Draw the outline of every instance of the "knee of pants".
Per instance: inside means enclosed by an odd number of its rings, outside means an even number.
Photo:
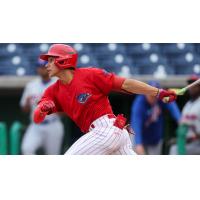
[[[22,144],[21,151],[23,155],[34,155],[36,151],[35,149],[30,146]]]
[[[177,145],[173,145],[170,147],[169,154],[172,155],[177,155],[178,154],[177,151]]]

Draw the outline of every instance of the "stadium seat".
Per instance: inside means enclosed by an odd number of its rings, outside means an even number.
[[[118,54],[109,55],[105,58],[101,60],[99,60],[99,63],[102,65],[107,65],[108,63],[113,65],[118,64],[123,64],[132,65],[132,61],[129,57],[124,54],[116,53]]]
[[[6,43],[4,44],[0,44],[0,56],[12,56],[16,54],[22,54],[23,50],[19,44]]]
[[[142,75],[152,75],[156,77],[157,78],[164,78],[168,75],[172,75],[176,73],[175,72],[173,68],[168,65],[160,64],[156,64],[152,63],[148,66],[141,66],[137,69],[139,69],[139,73]]]
[[[135,61],[135,65],[141,75],[153,75],[157,77],[158,79],[159,75],[161,77],[159,78],[164,77],[167,75],[171,75],[175,74],[175,70],[169,65],[166,58],[161,55],[153,53],[151,55],[145,56],[141,58],[133,60]]]
[[[135,75],[139,75],[139,71],[138,68],[137,68],[134,66],[133,66],[124,65],[120,66],[118,71],[116,72],[115,73],[120,76],[122,76],[128,78]]]
[[[43,44],[37,43],[33,44],[22,44],[23,48],[23,53],[28,56],[36,56],[38,57],[41,53],[45,53],[47,52],[50,45],[51,44],[41,43]]]
[[[199,60],[199,56],[198,56],[195,54],[191,52],[187,52],[187,53],[182,54],[172,59],[170,59],[170,62],[175,65],[186,66],[187,68],[188,63],[198,62]]]
[[[200,76],[200,64],[199,64],[189,63],[191,64],[187,64],[189,65],[185,68],[178,66],[180,67],[176,66],[175,68],[176,74],[180,75],[184,75],[191,74],[189,75],[194,74],[199,74]]]
[[[150,54],[154,53],[159,54],[160,52],[159,46],[157,44],[147,43],[144,43],[140,44],[126,44],[126,52],[129,56],[133,56],[131,57],[138,59],[136,58],[140,58],[144,56],[148,56]]]
[[[71,46],[77,51],[77,52],[80,57],[81,55],[91,53],[91,50],[90,45],[82,43],[83,44],[79,43],[76,43]]]
[[[78,63],[78,67],[88,67],[93,66],[98,67],[98,63],[96,59],[91,55],[93,54],[83,54],[79,56]]]
[[[23,48],[23,55],[27,57],[30,61],[31,64],[32,62],[32,66],[35,66],[37,62],[38,58],[41,53],[46,53],[50,44],[43,44],[37,43],[31,44],[27,43],[25,44],[21,44]]]
[[[107,59],[102,60],[99,62],[100,66],[101,67],[105,69],[110,72],[113,72],[117,74],[122,73],[123,70],[123,73],[127,73],[124,71],[130,71],[131,74],[138,74],[138,69],[134,67],[134,64],[130,58],[125,55],[120,54],[116,54],[112,56],[108,56]]]
[[[107,66],[109,65],[114,67],[116,66],[120,66],[125,65],[132,66],[132,64],[133,64],[131,59],[125,55],[124,54],[120,54],[121,53],[117,54],[109,55],[107,57],[101,60],[99,60],[100,67],[101,66]]]
[[[134,61],[138,67],[143,66],[148,66],[161,64],[163,65],[167,65],[168,63],[167,64],[167,59],[161,55],[159,54],[153,53],[146,56],[141,57],[143,58],[134,59]]]
[[[95,57],[96,57],[99,62],[102,62],[100,61],[108,59],[112,56],[113,56],[117,54],[121,54],[124,55],[126,54],[125,47],[123,44],[107,43],[109,44],[101,44],[97,46],[95,45],[93,46],[93,50],[92,52]]]
[[[176,73],[177,74],[190,74],[196,72],[194,71],[198,71],[198,66],[200,63],[200,56],[196,54],[189,52],[186,53],[181,55],[175,58],[170,60],[172,67],[173,65]]]
[[[30,72],[29,68],[31,70],[29,60],[25,57],[20,56],[22,55],[16,55],[14,56],[8,56],[0,59],[0,74],[3,75],[18,75],[20,76],[25,75],[29,75],[33,74],[33,71]]]
[[[193,44],[195,49],[196,53],[200,54],[200,43],[195,43]]]
[[[111,43],[90,43],[67,43],[76,49],[79,55],[78,66],[81,67],[94,66],[104,68],[110,71],[112,71],[118,74],[139,74],[151,74],[157,76],[161,74],[183,74],[199,73],[200,59],[200,44],[176,43],[163,43],[158,44],[152,43],[135,43],[131,44]],[[47,52],[50,45],[50,43],[23,43],[19,44],[3,43],[0,46],[0,74],[2,75],[6,74],[17,75],[35,75],[36,71],[35,68],[37,64],[38,56],[42,53]]]
[[[162,53],[166,55],[166,56],[173,57],[183,54],[187,53],[188,52],[194,52],[195,49],[193,44],[181,43],[173,43],[171,44],[160,44],[161,48],[160,48]]]

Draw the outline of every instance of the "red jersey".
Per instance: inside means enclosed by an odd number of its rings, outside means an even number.
[[[73,80],[68,84],[64,84],[59,80],[54,84],[47,88],[40,102],[43,100],[53,100],[56,106],[56,112],[65,112],[79,127],[83,133],[88,132],[90,126],[93,121],[102,116],[106,114],[113,114],[113,113],[108,97],[109,92],[113,89],[113,84],[115,76],[113,73],[109,73],[104,70],[96,68],[80,68],[75,70]]]

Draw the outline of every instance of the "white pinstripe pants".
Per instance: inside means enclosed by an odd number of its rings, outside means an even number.
[[[98,119],[93,122],[94,128],[90,128],[89,132],[76,141],[68,150],[65,154],[66,155],[120,155],[136,155],[132,148],[132,144],[130,139],[129,134],[126,129],[120,129],[114,126],[113,124],[115,120],[115,118],[109,119],[107,115],[104,115]]]

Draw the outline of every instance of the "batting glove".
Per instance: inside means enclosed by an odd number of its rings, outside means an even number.
[[[165,103],[169,103],[175,101],[177,98],[177,96],[175,92],[173,91],[168,91],[163,89],[159,89],[157,96],[157,98]]]
[[[37,122],[37,124],[42,122],[45,118],[47,114],[50,114],[54,112],[56,107],[55,106],[54,102],[52,101],[43,101],[41,102],[40,102],[36,109],[35,108],[33,119],[36,124]]]
[[[55,106],[54,102],[49,100],[50,101],[45,101],[41,102],[38,106],[41,112],[50,114],[51,113],[55,110]]]

